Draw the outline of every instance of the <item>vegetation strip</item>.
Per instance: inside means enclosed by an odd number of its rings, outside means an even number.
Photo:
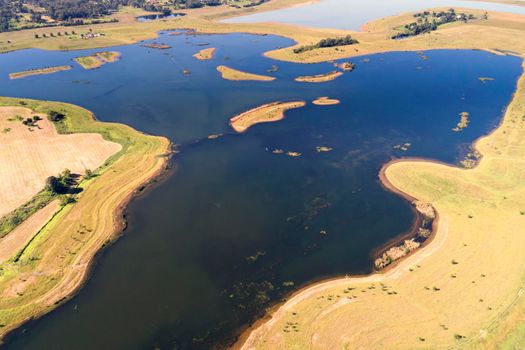
[[[72,69],[72,67],[68,65],[65,65],[61,66],[57,66],[42,68],[31,69],[29,70],[11,73],[9,74],[9,78],[12,79],[18,79],[36,75],[41,75],[50,74],[62,71],[64,71]]]

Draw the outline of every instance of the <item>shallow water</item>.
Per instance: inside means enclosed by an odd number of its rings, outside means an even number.
[[[507,12],[525,15],[525,6],[485,2],[458,0],[395,0],[322,0],[310,4],[270,11],[227,19],[225,22],[234,23],[277,22],[324,28],[332,28],[352,30],[358,31],[362,25],[373,20],[412,11],[417,11],[434,7],[459,7],[477,9],[482,9],[501,12]]]
[[[111,48],[122,52],[122,60],[90,72],[77,67],[66,72],[11,81],[6,77],[9,72],[31,68],[36,60],[43,66],[68,64],[74,56],[97,51],[57,52],[29,50],[0,55],[0,95],[67,101],[93,110],[100,120],[123,122],[148,133],[165,135],[179,145],[181,153],[174,158],[175,174],[147,195],[132,202],[127,212],[130,223],[127,233],[102,254],[87,285],[72,300],[51,313],[15,332],[4,348],[15,349],[202,349],[231,341],[242,326],[252,321],[264,308],[296,288],[316,279],[350,273],[365,273],[371,271],[370,251],[410,228],[413,217],[408,203],[381,188],[377,175],[380,166],[393,157],[420,156],[451,162],[459,160],[473,140],[495,127],[514,90],[522,60],[509,56],[498,56],[480,51],[427,51],[428,61],[417,54],[397,52],[354,58],[358,69],[324,85],[293,82],[295,76],[320,73],[334,69],[331,64],[302,65],[272,61],[260,53],[292,43],[280,37],[237,34],[160,36],[156,41],[172,45],[170,50],[155,50],[135,45]],[[241,136],[232,133],[228,124],[229,117],[252,107],[277,100],[305,99],[309,102],[320,95],[342,100],[338,106],[308,106],[289,112],[282,122],[257,125]],[[214,67],[220,64],[263,74],[275,64],[279,66],[274,83],[223,81]],[[218,48],[214,61],[197,61],[192,55],[206,46]],[[452,131],[462,111],[470,112],[470,126],[459,134]],[[271,153],[274,148],[303,153],[296,158]],[[412,146],[408,152],[394,151],[393,146],[409,141]],[[334,148],[331,152],[317,153],[318,145]],[[482,76],[496,78],[483,84],[478,78]],[[208,140],[207,135],[223,133],[221,138]]]

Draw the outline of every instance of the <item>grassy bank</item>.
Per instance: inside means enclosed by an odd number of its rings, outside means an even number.
[[[164,138],[145,135],[127,126],[120,124],[97,122],[89,111],[73,105],[63,103],[7,98],[0,98],[0,105],[21,105],[42,113],[47,113],[52,110],[64,113],[67,117],[55,126],[60,133],[99,133],[106,139],[122,145],[122,150],[107,160],[103,166],[97,170],[97,176],[82,182],[80,186],[83,190],[78,196],[78,202],[64,207],[18,255],[16,262],[7,262],[1,265],[0,280],[0,313],[1,335],[5,334],[25,320],[42,314],[54,308],[78,289],[85,280],[94,256],[101,248],[115,238],[122,228],[122,210],[135,191],[162,171],[166,163],[166,155],[169,151],[169,141]]]

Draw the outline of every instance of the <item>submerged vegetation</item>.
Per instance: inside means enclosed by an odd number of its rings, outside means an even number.
[[[456,13],[455,9],[452,8],[446,11],[434,12],[426,11],[414,14],[414,18],[417,18],[416,22],[412,22],[403,26],[402,31],[392,36],[392,39],[400,39],[412,36],[415,36],[437,30],[438,27],[444,24],[460,21],[465,23],[476,18],[471,14],[463,13]]]
[[[297,54],[316,49],[321,48],[325,48],[350,45],[357,44],[359,41],[351,37],[351,35],[346,35],[348,36],[337,38],[329,38],[320,40],[317,44],[311,45],[306,45],[295,48],[293,52]]]

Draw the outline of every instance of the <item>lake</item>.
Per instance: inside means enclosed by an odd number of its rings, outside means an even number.
[[[491,11],[507,12],[525,15],[525,6],[488,2],[461,0],[427,0],[423,1],[413,0],[369,0],[365,1],[359,0],[321,0],[321,1],[303,5],[232,18],[223,21],[231,23],[278,22],[312,27],[345,29],[358,31],[362,25],[373,20],[406,12],[416,11],[436,7],[457,7],[477,9],[483,9]]]
[[[426,60],[416,52],[396,52],[352,58],[358,68],[327,84],[295,83],[295,76],[324,73],[334,68],[328,63],[305,65],[274,61],[261,55],[265,51],[292,44],[290,40],[278,37],[240,34],[218,35],[171,35],[167,31],[154,41],[172,45],[169,50],[154,50],[139,44],[106,49],[122,51],[122,60],[93,71],[84,70],[70,60],[98,50],[59,52],[27,50],[0,55],[0,95],[71,102],[92,110],[100,120],[125,123],[147,133],[168,136],[181,152],[173,158],[174,173],[146,195],[133,201],[126,213],[130,225],[122,237],[102,253],[90,279],[78,295],[51,313],[13,333],[3,348],[17,349],[204,349],[232,342],[242,328],[262,314],[264,309],[307,283],[328,277],[371,272],[372,266],[371,251],[409,229],[414,218],[409,203],[382,188],[377,178],[381,165],[394,157],[419,156],[454,163],[462,159],[475,139],[496,127],[511,97],[521,70],[521,59],[513,56],[498,56],[483,51],[447,50],[425,51]],[[308,106],[288,112],[281,122],[256,125],[242,135],[234,134],[227,123],[233,115],[267,102],[301,99],[309,102],[322,95],[342,100],[338,106]],[[215,68],[219,64],[278,77],[274,82],[238,82],[222,80]],[[10,81],[7,73],[36,67],[73,64],[71,71]],[[218,48],[213,61],[199,61],[191,56],[205,47]],[[461,132],[453,132],[462,111],[470,112],[470,126]],[[275,149],[301,153],[300,158],[272,153]],[[394,150],[394,145],[412,143],[408,152]],[[331,147],[331,152],[317,152],[317,147]],[[208,139],[210,134],[223,134],[222,138]],[[480,82],[479,77],[492,77],[493,81]],[[278,72],[266,73],[276,64]]]

